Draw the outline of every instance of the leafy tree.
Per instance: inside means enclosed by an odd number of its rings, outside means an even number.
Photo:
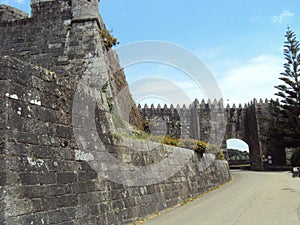
[[[296,148],[293,153],[291,158],[291,162],[292,166],[297,167],[295,166],[300,166],[300,148]]]
[[[284,56],[286,61],[284,64],[284,72],[281,73],[279,79],[284,83],[274,87],[279,91],[275,94],[280,97],[280,101],[273,101],[273,105],[277,106],[274,112],[278,115],[276,124],[277,126],[277,138],[287,147],[295,147],[300,146],[300,44],[297,40],[294,32],[288,28],[285,36],[287,40],[284,43]]]

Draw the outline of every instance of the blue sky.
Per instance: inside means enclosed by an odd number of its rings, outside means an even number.
[[[283,56],[282,49],[286,29],[288,25],[300,36],[300,18],[296,9],[300,9],[300,0],[260,0],[242,1],[238,0],[220,1],[207,1],[197,0],[175,1],[167,0],[161,1],[155,0],[149,1],[135,0],[121,1],[111,0],[107,1],[103,0],[100,4],[100,10],[109,29],[113,29],[113,34],[119,38],[121,45],[140,40],[161,40],[179,44],[197,54],[213,73],[222,91],[225,102],[243,104],[254,98],[271,98],[276,90],[272,87],[278,83],[278,74],[282,72]],[[167,68],[161,68],[160,75],[169,79],[173,78],[185,87],[191,98],[201,96],[197,89],[183,79],[184,75],[174,75],[174,71],[165,72]],[[134,77],[136,70],[129,68],[127,76],[129,83],[140,78]],[[152,73],[147,69],[143,74],[140,70],[144,77]]]
[[[286,29],[288,25],[300,37],[300,17],[299,13],[300,5],[300,0],[239,0],[217,1],[187,0],[183,1],[165,0],[100,0],[100,12],[109,30],[113,30],[113,35],[118,38],[121,46],[137,41],[152,40],[166,41],[177,44],[195,53],[208,67],[214,75],[222,92],[225,103],[245,103],[254,98],[271,98],[276,90],[272,87],[278,83],[279,73],[283,71],[283,56],[282,49]],[[147,77],[161,77],[169,80],[183,89],[192,100],[196,97],[200,99],[205,96],[187,75],[169,66],[147,63],[142,65],[137,65],[126,68],[127,78],[130,85]],[[0,2],[14,6],[30,13],[29,1],[15,0],[0,1]],[[154,89],[153,85],[148,83],[140,89]],[[141,102],[153,101],[148,99],[135,99]],[[134,96],[135,90],[132,90]]]

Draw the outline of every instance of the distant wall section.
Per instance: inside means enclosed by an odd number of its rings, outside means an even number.
[[[154,105],[142,107],[139,104],[138,108],[142,117],[147,123],[152,125],[153,134],[168,135],[180,138],[190,138],[220,144],[222,148],[226,148],[226,140],[233,138],[241,139],[246,142],[249,146],[251,165],[252,170],[262,170],[267,169],[267,165],[262,161],[263,155],[272,155],[273,150],[268,143],[269,131],[272,126],[271,120],[272,116],[272,110],[270,102],[267,100],[263,102],[262,100],[258,101],[255,99],[243,107],[240,105],[231,107],[228,105],[224,108],[222,101],[211,101],[205,102],[203,99],[200,104],[197,98],[190,106],[176,107],[172,106],[168,107],[165,104],[164,108],[160,106],[154,107]],[[283,162],[279,161],[275,162],[279,164]]]

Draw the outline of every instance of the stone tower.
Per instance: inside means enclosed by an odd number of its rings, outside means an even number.
[[[101,1],[97,0],[72,0],[72,10],[73,20],[83,20],[96,19],[100,16],[99,15],[98,3]]]
[[[99,13],[98,2],[99,4],[100,0],[71,0],[72,10],[73,19],[78,20],[84,20],[93,18],[96,19],[99,17]],[[53,2],[56,0],[31,0],[30,2],[31,6],[35,5],[36,4],[49,2]]]

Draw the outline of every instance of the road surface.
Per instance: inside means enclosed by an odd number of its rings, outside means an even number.
[[[192,202],[164,213],[150,220],[146,221],[143,225],[300,225],[300,178],[293,178],[290,172],[263,172],[241,171],[232,171],[233,181],[227,185],[200,198]]]

